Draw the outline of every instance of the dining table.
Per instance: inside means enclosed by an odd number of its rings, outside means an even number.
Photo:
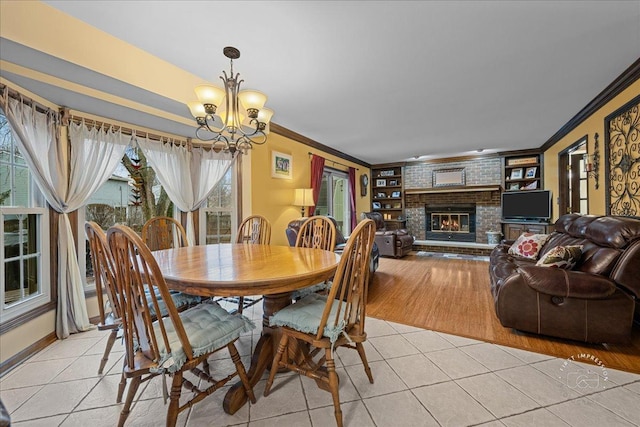
[[[223,243],[182,247],[155,251],[153,253],[162,274],[169,288],[190,294],[206,297],[233,297],[263,295],[263,315],[261,336],[253,350],[250,367],[247,373],[252,387],[260,380],[265,369],[270,368],[276,351],[280,336],[278,328],[269,326],[269,318],[279,310],[291,304],[293,291],[328,280],[335,274],[340,256],[334,252],[317,249],[271,245]],[[223,406],[225,412],[232,414],[242,407],[248,399],[242,384],[237,381],[225,395]]]

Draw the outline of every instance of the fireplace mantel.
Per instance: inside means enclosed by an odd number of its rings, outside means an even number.
[[[435,194],[440,193],[463,192],[472,192],[501,191],[502,187],[499,185],[493,185],[489,186],[485,185],[472,185],[468,186],[462,186],[446,187],[436,188],[432,187],[428,188],[421,188],[405,189],[405,195],[414,194]]]

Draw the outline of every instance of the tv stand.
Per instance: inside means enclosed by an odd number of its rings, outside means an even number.
[[[549,234],[553,231],[553,226],[546,222],[542,222],[539,220],[527,220],[524,219],[520,220],[506,220],[502,222],[503,232],[504,238],[507,240],[515,240],[523,233],[545,234]]]

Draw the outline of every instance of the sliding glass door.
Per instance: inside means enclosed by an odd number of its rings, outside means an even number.
[[[335,218],[339,229],[343,235],[349,235],[351,231],[350,227],[351,221],[351,216],[349,206],[349,196],[348,173],[329,168],[325,168],[319,198],[315,212],[316,215],[329,215]]]

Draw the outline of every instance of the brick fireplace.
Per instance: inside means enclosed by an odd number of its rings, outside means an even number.
[[[486,231],[499,231],[501,227],[500,197],[502,189],[502,164],[499,156],[490,155],[474,158],[460,158],[449,161],[419,162],[405,164],[404,173],[404,186],[406,227],[416,240],[413,248],[420,250],[462,253],[460,254],[486,255],[488,251]],[[465,205],[475,206],[475,235],[472,240],[463,242],[451,239],[439,240],[427,235],[427,218],[425,206],[454,206]],[[464,169],[464,185],[452,187],[444,187],[434,186],[434,172],[445,169]]]
[[[431,240],[487,243],[486,232],[500,230],[501,226],[500,207],[500,186],[469,186],[445,190],[432,188],[424,189],[406,190],[405,198],[407,217],[407,227],[417,240]],[[432,218],[428,218],[428,212],[431,208],[439,210],[443,214],[455,212],[457,216],[461,213],[470,214],[469,223],[469,232],[463,238],[461,233],[434,233]],[[428,228],[427,221],[431,222]],[[426,231],[430,228],[429,235]]]
[[[451,241],[466,242],[476,242],[476,208],[475,204],[461,204],[429,205],[425,205],[425,234],[427,240]]]

